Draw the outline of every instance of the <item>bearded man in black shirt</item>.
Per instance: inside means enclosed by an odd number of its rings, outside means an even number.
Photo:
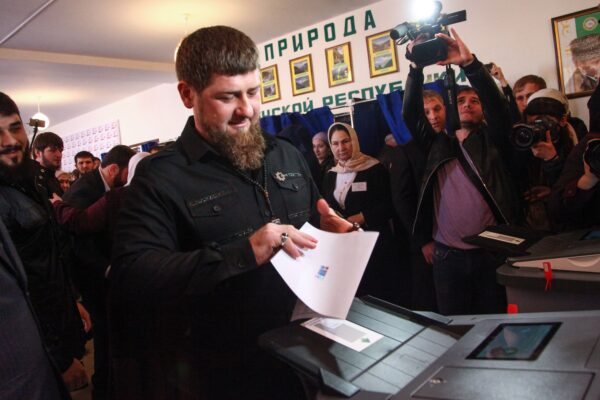
[[[263,134],[259,128],[260,83],[257,48],[248,36],[232,28],[217,26],[198,30],[184,39],[177,53],[178,90],[184,105],[194,111],[174,146],[141,161],[117,225],[115,257],[109,278],[111,294],[114,391],[117,397],[153,399],[172,398],[300,398],[301,391],[295,377],[257,348],[258,334],[288,323],[295,298],[269,262],[275,251],[281,249],[293,257],[299,257],[301,248],[314,248],[317,241],[297,229],[307,221],[328,230],[350,231],[351,224],[335,216],[319,195],[302,155],[289,143]]]

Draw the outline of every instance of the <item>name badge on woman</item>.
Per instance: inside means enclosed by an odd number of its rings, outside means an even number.
[[[352,184],[352,191],[354,192],[358,192],[367,191],[367,182],[355,182],[353,183]]]

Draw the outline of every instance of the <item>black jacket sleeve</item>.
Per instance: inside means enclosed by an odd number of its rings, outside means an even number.
[[[507,87],[502,87],[502,91],[507,100],[509,105],[509,109],[512,123],[515,124],[521,121],[522,118],[518,108],[514,94],[510,85],[505,86]]]
[[[409,152],[418,152],[419,150],[409,143],[405,145],[400,145],[396,147],[392,153],[390,172],[390,184],[392,201],[394,209],[400,220],[405,231],[410,233],[413,232],[413,226],[416,215],[419,192],[419,188],[424,165],[414,165],[419,163],[424,164],[424,160],[421,160],[422,156],[411,158]],[[418,250],[425,244],[432,240],[432,223],[424,223],[419,225],[412,235],[411,246],[414,250]],[[431,214],[431,208],[427,208],[429,214]]]
[[[463,69],[470,83],[478,92],[487,125],[487,130],[492,141],[505,157],[513,152],[509,140],[509,135],[512,125],[508,104],[504,96],[500,91],[492,77],[487,70],[479,60],[475,57],[474,61]]]

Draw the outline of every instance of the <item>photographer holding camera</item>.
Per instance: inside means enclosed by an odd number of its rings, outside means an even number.
[[[416,142],[428,156],[414,226],[418,226],[424,219],[423,200],[433,194],[433,235],[434,239],[433,270],[438,308],[443,315],[505,312],[506,300],[504,288],[496,282],[495,270],[504,261],[498,255],[465,242],[463,238],[483,231],[487,226],[511,222],[515,220],[517,213],[515,206],[518,202],[506,161],[513,150],[508,139],[511,126],[511,121],[507,103],[486,68],[471,52],[453,28],[452,37],[438,32],[435,37],[444,41],[447,47],[446,58],[439,61],[439,65],[455,64],[462,68],[473,87],[459,88],[457,98],[460,126],[455,135],[437,134],[427,120],[423,110],[423,67],[412,61],[406,85],[403,109],[403,117]],[[422,39],[418,38],[407,47],[407,58],[413,58],[412,50]]]
[[[555,222],[562,224],[562,230],[570,230],[588,228],[595,226],[600,226],[600,98],[600,86],[598,86],[588,102],[588,108],[590,112],[590,133],[583,138],[572,150],[565,162],[564,168],[552,190],[548,203],[549,214]]]
[[[551,231],[556,229],[548,215],[546,201],[553,185],[557,180],[564,166],[564,162],[576,143],[577,139],[572,127],[567,123],[568,105],[566,97],[560,92],[554,89],[542,89],[531,95],[524,111],[524,116],[528,124],[517,124],[513,129],[511,140],[514,146],[523,153],[528,154],[525,168],[519,179],[519,189],[523,196],[523,208],[526,225],[530,228],[541,231]]]

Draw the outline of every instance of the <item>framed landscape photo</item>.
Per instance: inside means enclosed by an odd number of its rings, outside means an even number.
[[[600,8],[596,7],[558,17],[552,18],[552,23],[554,38],[557,67],[560,89],[570,98],[591,95],[598,84],[600,76]]]
[[[301,57],[290,60],[290,69],[292,84],[292,92],[294,96],[315,91],[313,72],[311,55],[306,55]]]
[[[276,64],[271,66],[260,69],[261,83],[261,100],[262,104],[277,100],[281,98],[277,66]]]
[[[371,78],[396,72],[399,70],[396,52],[396,47],[394,42],[389,35],[390,30],[366,37],[369,62],[369,68]]]
[[[329,87],[332,87],[353,82],[354,80],[353,76],[351,50],[350,43],[348,42],[326,49],[325,51],[326,55],[328,78]]]

